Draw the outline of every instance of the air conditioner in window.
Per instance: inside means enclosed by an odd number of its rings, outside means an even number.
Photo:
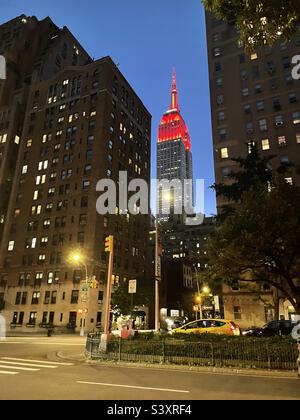
[[[284,124],[284,122],[282,121],[277,121],[276,124],[277,127],[285,125]]]

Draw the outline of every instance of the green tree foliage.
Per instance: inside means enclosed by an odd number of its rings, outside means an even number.
[[[251,189],[256,190],[260,188],[261,184],[267,185],[272,181],[273,173],[286,174],[292,165],[282,164],[275,172],[272,168],[272,160],[275,156],[262,157],[256,143],[251,147],[251,153],[247,153],[245,158],[232,158],[231,161],[236,162],[238,165],[237,169],[230,172],[227,178],[228,182],[226,183],[214,184],[212,188],[215,189],[217,196],[225,198],[225,203],[220,210],[221,210],[220,217],[221,220],[228,215],[232,214],[235,210],[235,204],[241,201],[243,193]]]
[[[300,4],[299,0],[202,0],[206,9],[214,14],[217,19],[223,20],[235,24],[236,28],[240,30],[240,38],[247,50],[252,51],[261,46],[273,45],[278,39],[289,39],[298,31],[300,24]]]
[[[154,286],[153,281],[149,280],[150,279],[137,278],[137,293],[132,295],[128,293],[128,282],[121,282],[119,286],[115,289],[112,295],[112,308],[117,309],[124,315],[130,315],[132,312],[135,306],[149,305],[153,298],[154,290]]]
[[[218,227],[215,234],[211,236],[207,248],[209,263],[208,277],[214,282],[232,284],[233,280],[258,285],[267,284],[279,290],[281,295],[293,304],[298,314],[300,314],[300,214],[300,195],[299,188],[286,182],[282,176],[276,174],[271,184],[272,188],[268,192],[265,183],[256,186],[243,193],[241,199],[235,206],[235,212],[224,220]]]

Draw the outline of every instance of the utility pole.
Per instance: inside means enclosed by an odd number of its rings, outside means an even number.
[[[156,237],[155,258],[155,331],[159,331],[160,327],[160,294],[161,272],[161,264],[162,248],[160,234],[159,224],[157,222],[156,227]]]
[[[111,235],[105,239],[105,252],[109,252],[109,257],[108,274],[107,278],[106,299],[106,306],[104,322],[104,332],[101,337],[100,350],[106,352],[107,348],[107,343],[109,335],[110,318],[111,302],[112,279],[113,267],[114,241],[114,237]]]

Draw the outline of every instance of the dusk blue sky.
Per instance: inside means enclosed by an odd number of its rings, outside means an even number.
[[[168,109],[170,101],[172,65],[176,68],[180,105],[182,114],[190,130],[194,163],[194,177],[205,180],[205,211],[207,215],[216,213],[215,194],[209,187],[214,181],[213,156],[207,59],[204,10],[200,0],[155,0],[150,2],[146,0],[91,0],[83,2],[78,0],[53,0],[49,1],[33,0],[0,0],[0,23],[4,22],[21,14],[34,15],[41,19],[49,15],[58,26],[67,26],[94,59],[110,55],[142,100],[153,116],[152,129],[152,178],[156,177],[156,146],[158,126],[163,113]]]

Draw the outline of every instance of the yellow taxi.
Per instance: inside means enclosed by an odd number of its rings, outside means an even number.
[[[206,333],[213,334],[235,335],[240,336],[240,327],[232,321],[220,319],[200,319],[202,320],[197,320],[186,324],[176,329],[172,330],[172,333],[191,333],[202,334]]]

